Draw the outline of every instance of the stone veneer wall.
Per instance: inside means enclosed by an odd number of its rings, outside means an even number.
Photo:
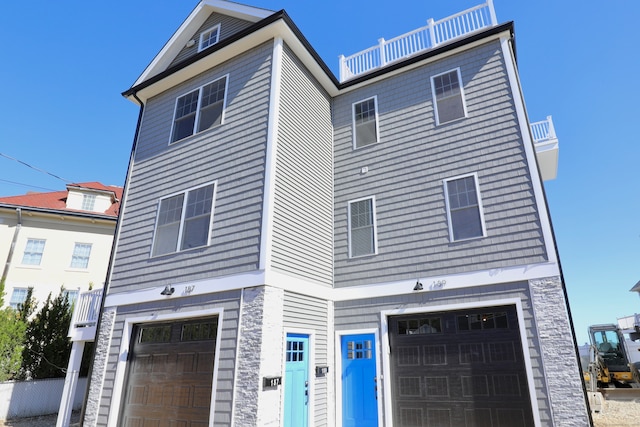
[[[284,291],[280,289],[265,286],[244,289],[240,323],[240,341],[238,347],[238,359],[234,392],[234,425],[267,427],[272,426],[280,426],[281,386],[274,389],[262,389],[262,378],[266,376],[282,376],[283,334],[283,314]]]
[[[580,427],[591,425],[582,384],[578,362],[567,309],[567,303],[560,278],[556,276],[529,281],[534,314],[538,331],[545,376],[547,381],[549,398],[553,420],[553,426]]]
[[[104,378],[106,370],[112,332],[116,316],[116,308],[112,307],[104,308],[100,323],[100,329],[98,332],[98,338],[95,344],[95,352],[91,374],[88,398],[85,408],[83,427],[92,427],[97,425]]]

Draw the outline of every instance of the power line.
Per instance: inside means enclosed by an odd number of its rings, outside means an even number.
[[[21,160],[12,157],[0,152],[0,156],[7,158],[7,159],[12,160],[30,168],[39,172],[46,174],[66,183],[72,183],[72,181],[66,179],[45,170],[31,165]]]
[[[17,185],[29,188],[34,188],[42,190],[53,191],[57,191],[57,190],[45,187],[37,186],[18,182],[2,179],[0,179],[0,182],[3,182],[14,185]]]

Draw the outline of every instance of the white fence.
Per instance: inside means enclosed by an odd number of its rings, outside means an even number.
[[[26,381],[6,382],[0,383],[0,420],[30,417],[49,414],[54,414],[58,412],[65,379],[63,378],[57,378],[53,379],[49,379]],[[87,385],[87,378],[79,378],[78,385],[73,405],[74,410],[81,409]]]

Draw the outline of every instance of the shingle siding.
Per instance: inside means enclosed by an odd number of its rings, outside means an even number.
[[[339,96],[334,100],[335,179],[335,286],[340,287],[458,273],[543,262],[547,259],[532,183],[499,44],[492,42],[468,52],[458,54],[385,79]],[[449,234],[442,179],[477,172],[487,234],[485,238],[451,243]],[[347,201],[376,195],[378,255],[348,259]],[[464,119],[436,126],[431,89],[431,76],[460,67],[468,115]],[[352,149],[352,103],[375,95],[378,102],[380,142],[357,150]],[[361,173],[361,167],[369,167],[366,174]]]
[[[148,287],[250,271],[258,269],[263,196],[271,62],[271,44],[267,43],[192,79],[150,100],[145,110],[127,197],[110,292],[118,292]],[[217,181],[210,246],[150,258],[159,199],[207,183]],[[169,145],[175,101],[176,97],[227,74],[229,79],[224,124]]]
[[[278,127],[274,206],[272,268],[328,286],[332,286],[332,233],[333,228],[332,205],[332,129],[329,97],[289,49],[285,47],[283,57]]]
[[[214,12],[209,16],[205,22],[191,38],[196,42],[192,47],[184,47],[169,66],[173,66],[198,53],[200,34],[205,31],[219,24],[220,24],[220,29],[219,42],[245,29],[254,23],[252,22],[221,14]]]

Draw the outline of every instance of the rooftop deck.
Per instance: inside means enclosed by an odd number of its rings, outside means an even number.
[[[73,341],[93,341],[95,337],[96,328],[100,312],[103,290],[97,289],[80,293],[74,305],[74,310],[69,330],[68,337]]]
[[[497,20],[492,0],[488,0],[483,4],[437,21],[430,18],[427,25],[387,41],[381,38],[377,45],[347,57],[340,55],[340,61],[339,76],[340,82],[344,82],[388,65],[438,47],[443,44],[465,37],[475,32],[497,25]]]

